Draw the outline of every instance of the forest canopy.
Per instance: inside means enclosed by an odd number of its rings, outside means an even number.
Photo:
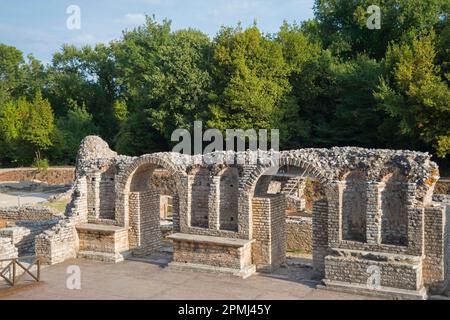
[[[17,48],[0,43],[0,166],[28,165],[44,160],[54,164],[69,164],[74,162],[78,145],[83,137],[90,134],[98,134],[120,153],[133,155],[170,150],[175,143],[170,141],[171,133],[177,128],[192,129],[194,120],[202,120],[205,128],[280,129],[280,149],[310,147],[353,146],[430,151],[441,164],[448,164],[450,153],[450,42],[449,2],[445,0],[386,0],[354,1],[316,0],[314,8],[315,18],[298,24],[284,22],[276,34],[263,33],[256,24],[249,27],[222,27],[213,38],[197,30],[189,29],[173,31],[169,20],[158,21],[149,15],[145,24],[134,29],[124,31],[122,37],[107,44],[81,47],[66,45],[53,55],[51,63],[45,65],[31,55],[25,57]],[[381,8],[381,29],[367,29],[367,7],[374,4]]]

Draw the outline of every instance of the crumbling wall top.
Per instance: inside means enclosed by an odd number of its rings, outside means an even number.
[[[90,135],[85,137],[82,141],[77,155],[77,163],[86,161],[94,159],[107,158],[114,158],[118,154],[110,149],[108,143],[104,141],[104,140],[97,136]]]

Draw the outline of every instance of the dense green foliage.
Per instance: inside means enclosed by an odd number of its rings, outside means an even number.
[[[176,128],[192,129],[193,120],[202,120],[205,128],[280,128],[281,148],[322,147],[351,145],[367,147],[417,149],[432,152],[445,164],[450,154],[450,37],[449,6],[446,0],[367,0],[357,1],[315,0],[315,18],[299,25],[284,23],[276,34],[264,34],[256,27],[222,27],[213,39],[193,29],[171,31],[170,21],[157,22],[148,16],[146,24],[123,33],[122,38],[106,45],[78,48],[67,45],[54,55],[51,64],[44,66],[32,56],[26,58],[15,48],[0,43],[0,165],[25,165],[46,158],[53,164],[73,163],[79,143],[86,134],[98,134],[119,152],[133,155],[170,149],[173,144],[169,139]],[[381,30],[366,28],[367,7],[374,4],[381,7]]]

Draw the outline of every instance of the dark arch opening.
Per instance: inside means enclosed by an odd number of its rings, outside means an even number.
[[[261,175],[255,184],[252,203],[252,214],[253,236],[256,240],[253,258],[261,263],[267,255],[264,248],[270,248],[272,256],[276,255],[275,260],[286,260],[288,267],[295,266],[314,265],[315,270],[301,271],[308,273],[311,278],[316,271],[322,272],[328,239],[327,232],[328,203],[324,185],[320,179],[301,167],[293,165],[282,165],[274,175]],[[266,224],[270,225],[273,231],[269,238],[276,241],[271,243],[264,238],[265,232],[260,233],[259,228]],[[264,208],[270,207],[269,220],[264,218]],[[306,187],[310,188],[306,194]]]

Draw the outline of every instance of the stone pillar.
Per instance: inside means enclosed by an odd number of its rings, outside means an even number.
[[[299,201],[297,201],[296,209],[298,213],[305,211],[306,207],[306,201],[304,197],[304,191],[306,187],[306,180],[304,179],[302,179],[299,183],[298,185],[297,196],[299,199]]]
[[[325,263],[324,259],[328,252],[328,229],[328,204],[326,200],[320,200],[313,203],[312,228],[312,241],[313,269],[319,276],[323,277],[325,274]]]
[[[286,246],[285,231],[284,196],[279,194],[269,194],[262,197],[254,197],[252,201],[253,213],[253,236],[256,241],[253,245],[252,250],[252,254],[253,262],[258,270],[267,272],[271,272],[278,268],[285,260]]]
[[[366,240],[368,244],[379,244],[381,241],[381,191],[385,188],[385,183],[379,182],[371,181],[367,183],[367,200],[366,227]]]
[[[425,228],[424,251],[425,257],[423,263],[423,275],[424,283],[439,293],[443,290],[448,283],[446,283],[446,273],[448,266],[449,254],[447,246],[448,244],[448,224],[445,207],[440,204],[432,204],[425,208]]]
[[[188,179],[188,176],[182,176],[180,179],[180,185],[178,189],[177,187],[178,194],[173,197],[173,226],[174,232],[186,232],[189,221],[188,220],[188,215],[190,204],[190,191]]]
[[[408,212],[408,254],[421,256],[424,251],[424,217],[425,215],[423,206],[416,206],[416,183],[406,183],[406,204]]]
[[[333,183],[327,186],[327,200],[328,210],[327,214],[328,224],[327,226],[328,230],[328,243],[330,247],[338,247],[342,239],[342,211],[343,193],[346,183],[342,181],[334,181]]]
[[[208,203],[208,207],[209,229],[219,230],[219,211],[220,201],[220,176],[213,176],[211,180],[212,180],[211,185],[209,191]]]
[[[240,190],[239,194],[238,205],[239,210],[238,211],[238,216],[239,226],[238,231],[241,238],[246,239],[253,239],[253,211],[251,202],[253,198],[248,192],[244,192]]]
[[[89,176],[88,183],[88,219],[94,220],[99,217],[100,209],[100,190],[101,172],[94,172]]]

